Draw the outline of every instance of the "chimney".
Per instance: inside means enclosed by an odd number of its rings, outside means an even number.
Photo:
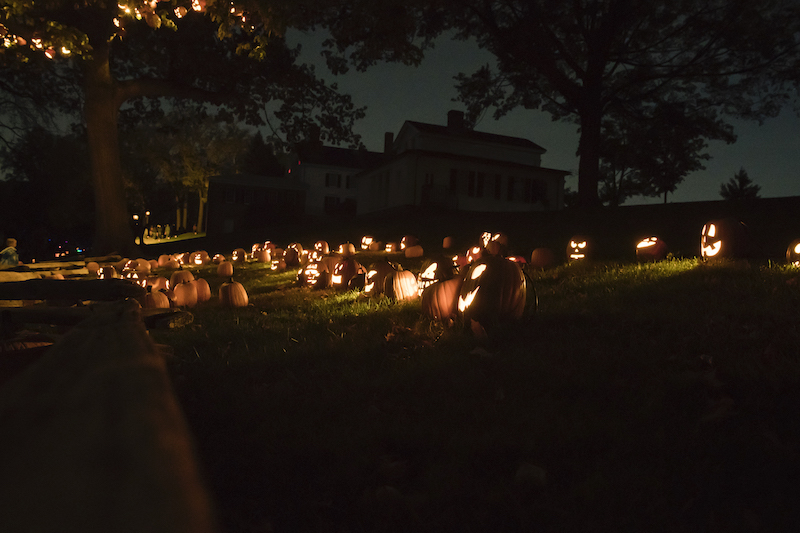
[[[393,147],[393,132],[385,132],[384,139],[384,154],[391,154]]]
[[[455,130],[461,130],[465,129],[464,118],[464,112],[455,110],[450,110],[447,114],[447,125],[448,129]]]

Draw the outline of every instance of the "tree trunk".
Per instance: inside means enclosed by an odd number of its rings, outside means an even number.
[[[201,189],[198,193],[199,197],[199,202],[197,223],[196,230],[199,233],[204,230],[203,217],[204,219],[204,208],[206,201],[206,197],[205,190]]]
[[[110,72],[109,61],[109,44],[93,44],[92,59],[84,61],[85,102],[84,107],[92,176],[94,188],[95,220],[95,234],[92,251],[97,255],[115,252],[124,255],[134,256],[137,252],[123,185],[117,122],[119,106],[115,93],[115,84]]]
[[[600,205],[598,192],[599,176],[601,129],[602,113],[599,106],[587,105],[585,111],[580,114],[581,128],[579,146],[578,205],[582,208],[594,208]]]

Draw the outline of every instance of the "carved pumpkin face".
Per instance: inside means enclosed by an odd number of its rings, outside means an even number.
[[[399,251],[399,247],[398,243],[394,242],[388,242],[385,247],[385,251],[388,253],[394,253],[398,251]]]
[[[387,261],[380,261],[370,265],[365,276],[364,293],[369,296],[377,296],[384,293],[384,286],[386,278],[389,274],[396,270],[396,267],[391,263]]]
[[[457,317],[459,296],[463,281],[459,275],[451,279],[436,282],[425,288],[421,296],[421,303],[423,311],[429,318],[441,321],[449,321]]]
[[[303,258],[303,253],[304,251],[302,245],[298,243],[291,243],[284,251],[283,258],[286,265],[291,267],[300,265],[301,261]]]
[[[421,270],[417,278],[418,291],[421,296],[425,288],[438,281],[452,279],[455,275],[455,269],[451,260],[442,257],[427,260],[423,265]]]
[[[786,256],[788,263],[796,267],[800,267],[800,240],[795,240],[797,241],[792,242],[787,249]]]
[[[362,236],[361,245],[362,250],[369,250],[370,246],[374,241],[374,237],[368,235],[363,237]]]
[[[587,237],[580,235],[576,235],[571,238],[567,247],[567,256],[569,261],[574,261],[585,260],[589,258],[591,249],[589,240]]]
[[[147,287],[147,281],[146,277],[140,277],[138,271],[130,269],[123,272],[123,278],[136,284],[143,287]]]
[[[466,271],[458,300],[458,309],[466,321],[475,320],[485,327],[498,321],[522,318],[525,310],[527,287],[526,278],[519,265],[500,257],[486,256],[471,265]]]
[[[246,261],[247,257],[247,254],[245,250],[241,248],[237,248],[232,252],[231,257],[231,261],[238,263],[242,263]]]
[[[476,261],[483,256],[483,248],[480,246],[474,246],[467,250],[465,256],[468,264]]]
[[[481,237],[481,241],[482,247],[488,251],[492,255],[502,255],[508,243],[508,239],[506,235],[502,233],[498,233],[484,232]]]
[[[703,259],[707,260],[740,257],[746,255],[749,246],[746,226],[740,222],[730,218],[711,221],[704,225],[701,234],[701,255]]]
[[[333,273],[331,277],[331,284],[334,288],[347,289],[351,280],[357,275],[365,272],[364,268],[353,258],[349,256],[346,256],[341,258],[333,268]]]
[[[326,255],[330,252],[330,248],[328,242],[324,241],[317,241],[314,245],[314,251],[318,252],[321,256]]]
[[[637,260],[644,262],[649,261],[660,261],[666,258],[668,249],[665,242],[656,236],[651,236],[638,242],[636,246],[636,254]]]
[[[402,238],[400,245],[400,250],[405,250],[406,248],[418,245],[419,243],[418,239],[415,236],[407,235]]]

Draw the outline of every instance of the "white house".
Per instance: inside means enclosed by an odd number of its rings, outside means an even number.
[[[547,150],[526,139],[474,131],[464,127],[463,112],[450,111],[446,126],[406,121],[395,139],[390,132],[385,135],[385,157],[382,162],[357,174],[357,214],[366,214],[403,206],[439,207],[452,210],[482,212],[518,212],[562,209],[565,171],[541,167],[541,156]]]
[[[318,216],[356,213],[357,190],[353,177],[361,171],[378,165],[384,156],[380,153],[327,146],[311,141],[297,147],[290,162],[287,172],[292,181],[299,184],[306,191],[305,200],[305,214]]]

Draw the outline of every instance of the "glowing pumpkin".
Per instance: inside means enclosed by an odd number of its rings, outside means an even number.
[[[191,252],[188,263],[193,266],[202,266],[207,264],[211,262],[211,259],[209,255],[206,251],[196,251],[192,253]]]
[[[341,244],[338,251],[341,255],[346,256],[351,256],[355,254],[355,246],[351,243],[347,242]]]
[[[271,265],[272,258],[271,254],[271,250],[267,249],[260,248],[260,249],[256,251],[253,255],[256,261],[260,263],[270,263]]]
[[[235,263],[244,263],[247,259],[247,252],[242,248],[237,248],[232,252],[231,257],[231,261]]]
[[[433,284],[438,281],[447,280],[453,278],[456,274],[456,270],[451,260],[443,257],[439,257],[429,259],[424,262],[417,278],[418,291],[421,296],[425,288]]]
[[[792,265],[796,267],[800,267],[800,240],[796,240],[791,243],[787,249],[786,256],[787,262]]]
[[[312,262],[302,268],[298,272],[298,283],[309,287],[313,289],[322,289],[330,287],[333,269],[340,259],[338,256],[326,256],[317,261]]]
[[[592,248],[590,245],[590,241],[587,236],[579,235],[571,237],[567,247],[567,257],[569,262],[586,260],[591,257]]]
[[[107,265],[101,267],[97,272],[97,277],[100,279],[105,279],[118,278],[119,274],[114,267],[115,266]]]
[[[330,252],[330,248],[328,242],[323,240],[317,241],[314,245],[314,250],[318,252],[322,255],[328,255]]]
[[[366,273],[365,278],[365,282],[363,290],[367,296],[378,296],[384,293],[384,284],[388,275],[396,270],[396,266],[388,261],[384,260],[371,264]]]
[[[400,250],[404,250],[407,248],[418,245],[419,243],[418,239],[415,236],[407,235],[402,238],[400,245]]]
[[[390,253],[395,253],[399,251],[399,244],[396,242],[388,242],[385,247],[385,252]]]
[[[421,298],[421,305],[423,311],[429,318],[445,322],[455,319],[458,313],[458,304],[459,296],[463,281],[463,277],[457,276],[448,280],[438,281],[426,287],[422,293]]]
[[[198,301],[198,296],[196,286],[190,282],[182,282],[172,286],[173,302],[177,307],[194,307]]]
[[[636,256],[638,261],[643,262],[649,262],[660,261],[666,258],[668,252],[668,248],[665,242],[656,236],[651,236],[638,242],[636,246]]]
[[[484,249],[480,246],[472,246],[465,254],[466,262],[471,263],[481,258],[484,254]]]
[[[711,221],[704,225],[701,234],[701,255],[704,260],[711,260],[731,258],[740,258],[746,256],[749,250],[749,240],[747,228],[744,224],[731,218]]]
[[[301,244],[295,242],[286,247],[285,251],[284,249],[283,259],[287,267],[295,267],[300,265],[304,250]]]
[[[331,285],[335,288],[342,290],[348,289],[351,280],[358,274],[365,274],[366,272],[362,265],[351,256],[342,256],[334,267],[331,279]]]
[[[520,266],[501,257],[485,256],[470,265],[465,274],[458,301],[458,309],[465,321],[474,320],[485,327],[501,321],[519,319],[524,315],[526,308],[527,280]]]
[[[403,270],[395,270],[387,275],[384,281],[384,291],[386,295],[396,301],[411,300],[419,297],[416,278],[411,271]]]
[[[369,250],[371,245],[375,240],[372,236],[368,235],[366,235],[362,237],[361,242],[361,249],[364,250]]]

